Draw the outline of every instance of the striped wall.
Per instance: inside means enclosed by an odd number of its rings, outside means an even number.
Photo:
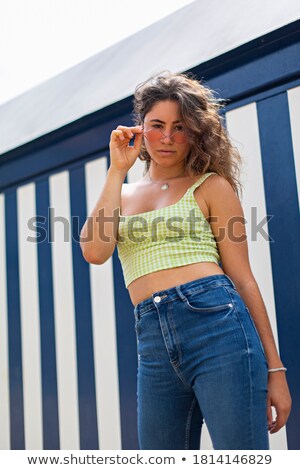
[[[82,257],[79,245],[79,233],[86,217],[95,204],[105,180],[108,160],[105,155],[74,165],[0,194],[0,449],[138,449],[136,426],[136,345],[131,303],[123,281],[121,268],[116,254],[102,266],[88,265]],[[230,109],[226,114],[227,128],[234,143],[239,149],[243,158],[242,179],[244,190],[242,202],[245,214],[251,265],[266,305],[280,352],[288,368],[288,377],[293,394],[300,393],[296,356],[300,350],[295,338],[299,323],[299,208],[300,147],[299,132],[300,86],[285,92]],[[297,448],[297,418],[292,416],[290,425],[270,437],[271,449]],[[138,160],[127,176],[132,183],[141,177],[144,165]],[[267,216],[271,216],[263,227],[266,235],[255,235],[255,226]],[[201,441],[202,448],[211,449],[211,442],[205,427]],[[296,413],[300,405],[295,402]]]
[[[86,179],[88,211],[92,208],[106,173],[106,157],[87,163],[85,168],[79,169],[82,179],[78,178],[78,169],[54,174],[47,180],[25,185],[6,195],[0,194],[0,216],[1,226],[0,249],[1,262],[0,291],[0,371],[0,449],[7,449],[117,449],[121,448],[118,371],[112,263],[108,262],[104,267],[90,266],[83,260],[79,246],[78,235],[86,215],[86,209],[82,221],[72,214],[72,202],[76,207],[77,184]],[[17,235],[11,236],[10,230],[4,230],[12,220]]]
[[[241,181],[244,187],[243,192],[242,204],[246,223],[246,230],[248,242],[249,256],[252,270],[258,284],[268,312],[277,347],[278,347],[278,340],[273,281],[272,278],[272,269],[268,225],[263,225],[265,236],[255,234],[255,225],[266,218],[268,213],[266,205],[261,152],[257,114],[257,108],[255,102],[229,112],[226,115],[227,128],[234,144],[238,148],[243,159]],[[286,431],[282,428],[279,433],[270,436],[270,444],[272,448],[281,449],[287,449]]]

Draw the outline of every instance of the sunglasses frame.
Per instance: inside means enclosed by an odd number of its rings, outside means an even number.
[[[148,142],[152,143],[148,140],[146,135],[145,134],[150,131],[158,132],[162,135],[156,140],[159,141],[168,137],[174,142],[180,144],[184,144],[189,142],[189,137],[185,130],[178,130],[173,133],[169,135],[167,135],[160,129],[156,129],[150,128],[152,129],[144,130],[143,129],[143,134],[148,141]],[[185,135],[186,137],[186,142],[176,142],[174,138],[174,135],[178,133],[179,132]]]

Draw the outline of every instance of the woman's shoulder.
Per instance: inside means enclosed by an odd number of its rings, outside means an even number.
[[[203,191],[203,188],[213,188],[213,190],[216,190],[216,188],[226,185],[226,183],[229,184],[227,180],[222,176],[214,172],[208,172],[201,175],[195,176],[195,183],[197,183],[200,185],[195,189],[199,191],[200,191],[200,187]]]
[[[123,183],[122,186],[121,190],[124,195],[132,193],[135,190],[140,186],[142,185],[141,182],[143,180],[138,180],[140,181],[129,183]]]
[[[129,201],[129,202],[133,199],[137,199],[141,201],[144,199],[145,201],[149,201],[149,198],[152,193],[151,192],[151,184],[143,178],[140,179],[134,182],[127,183],[123,183],[121,190],[121,197],[122,201],[126,202]]]
[[[212,204],[212,201],[216,199],[216,197],[221,197],[224,201],[228,195],[233,192],[233,188],[229,182],[226,178],[216,173],[212,172],[207,172],[212,174],[206,177],[202,183],[196,189],[194,193],[195,199],[199,205],[203,199],[204,200],[209,210]]]
[[[214,189],[218,187],[226,189],[227,186],[227,188],[231,187],[231,185],[228,180],[224,177],[214,172],[208,172],[204,174],[200,177],[199,178],[205,177],[204,178],[203,186],[205,183],[207,187],[214,187]]]

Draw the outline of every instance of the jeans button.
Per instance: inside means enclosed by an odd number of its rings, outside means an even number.
[[[161,301],[161,297],[159,296],[155,296],[154,299],[155,302],[158,303]]]

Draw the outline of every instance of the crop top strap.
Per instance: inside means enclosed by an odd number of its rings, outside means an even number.
[[[207,178],[208,177],[212,174],[218,174],[214,172],[204,173],[190,188],[189,188],[186,194],[187,196],[192,194],[194,190],[204,182]]]

